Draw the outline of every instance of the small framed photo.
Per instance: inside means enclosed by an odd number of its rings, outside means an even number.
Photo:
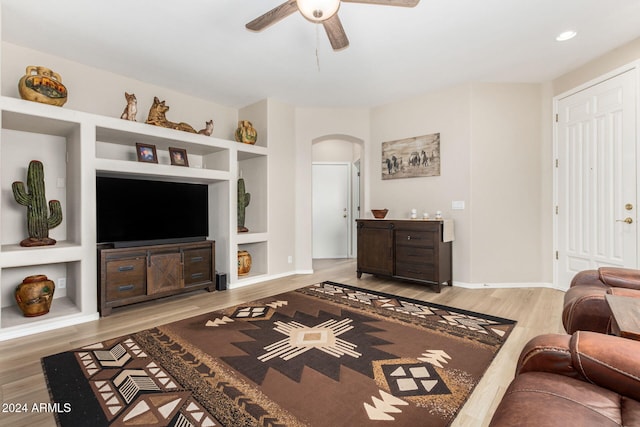
[[[182,166],[189,166],[187,154],[186,150],[184,149],[169,147],[169,152],[171,161],[171,165]]]
[[[157,153],[155,145],[136,143],[136,147],[137,157],[138,161],[141,162],[158,163]]]

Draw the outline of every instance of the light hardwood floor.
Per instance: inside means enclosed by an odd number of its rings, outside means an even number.
[[[40,361],[42,357],[225,307],[291,290],[325,280],[334,281],[516,320],[517,325],[451,427],[474,427],[487,425],[506,388],[512,379],[517,358],[524,344],[532,337],[546,333],[562,333],[561,316],[563,292],[557,290],[538,288],[496,289],[482,289],[472,290],[445,286],[439,295],[429,287],[383,279],[366,274],[357,280],[354,260],[316,260],[314,264],[314,274],[293,276],[222,292],[209,293],[201,291],[114,310],[111,316],[92,322],[23,338],[0,342],[0,401],[4,404],[16,403],[25,404],[30,408],[33,403],[50,402]],[[56,426],[52,414],[41,413],[13,414],[0,411],[0,426],[22,427]]]

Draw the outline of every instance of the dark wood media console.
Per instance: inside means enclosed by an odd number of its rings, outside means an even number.
[[[444,241],[443,232],[444,222],[436,220],[402,220],[358,219],[357,224],[357,278],[361,277],[363,273],[386,276],[434,286],[439,293],[442,284],[451,285],[452,277],[452,241]]]
[[[210,241],[181,244],[169,244],[123,248],[102,247],[98,249],[99,265],[99,308],[102,316],[108,316],[111,312],[112,308],[196,290],[205,289],[211,292],[215,289],[215,241]]]

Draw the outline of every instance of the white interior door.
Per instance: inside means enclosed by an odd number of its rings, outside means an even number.
[[[602,266],[637,267],[637,233],[636,120],[636,69],[604,81],[558,101],[557,146],[557,239],[558,247],[557,286],[566,289],[577,272]]]
[[[350,211],[350,165],[346,163],[327,164],[315,162],[312,166],[313,240],[313,258],[347,258],[349,254],[349,243],[350,229],[349,225]]]

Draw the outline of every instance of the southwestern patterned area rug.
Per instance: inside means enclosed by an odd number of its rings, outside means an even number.
[[[57,414],[57,423],[62,426],[286,426],[446,426],[451,423],[515,325],[514,321],[330,282],[324,282],[291,292],[217,311],[44,358],[42,362],[52,401],[68,409]]]

